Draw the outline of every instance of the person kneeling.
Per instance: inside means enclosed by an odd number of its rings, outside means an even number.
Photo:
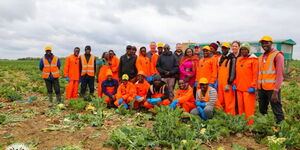
[[[195,105],[195,100],[193,94],[193,90],[187,83],[186,85],[184,80],[180,80],[178,81],[179,87],[180,88],[176,91],[175,96],[173,101],[170,105],[170,108],[175,109],[176,107],[180,107],[184,109],[184,112],[190,112],[193,108],[197,107]]]
[[[123,74],[122,77],[122,82],[118,88],[116,96],[116,101],[113,103],[117,106],[121,106],[119,105],[124,104],[124,106],[127,110],[129,108],[128,103],[129,105],[130,101],[134,100],[136,94],[136,90],[134,84],[130,82],[128,82],[129,78],[130,77],[126,74]]]
[[[200,115],[201,118],[205,120],[213,118],[213,115],[215,103],[217,100],[217,91],[213,88],[209,86],[208,87],[208,82],[207,78],[201,78],[199,82],[200,86],[200,87],[197,91],[196,95],[196,99],[195,103],[197,107],[192,110],[191,113],[192,114],[196,115]]]
[[[112,78],[113,74],[111,70],[109,70],[108,72],[107,70],[106,77],[107,77],[106,80],[105,80],[101,83],[102,89],[102,98],[104,98],[104,100],[103,101],[108,104],[109,108],[110,107],[114,104],[113,103],[116,99],[115,95],[117,92],[118,85],[118,81],[117,80]]]
[[[138,109],[140,106],[144,104],[146,100],[146,96],[149,89],[150,85],[145,78],[145,75],[143,71],[139,71],[137,75],[137,80],[138,80],[135,84],[136,90],[136,94],[135,99],[136,99],[134,103],[134,109]]]
[[[169,105],[170,103],[169,98],[168,100],[169,94],[169,92],[167,86],[165,82],[161,81],[161,76],[157,74],[155,74],[153,78],[153,85],[152,83],[148,91],[147,95],[145,104],[144,102],[144,107],[148,108],[149,109],[154,107],[154,105]]]

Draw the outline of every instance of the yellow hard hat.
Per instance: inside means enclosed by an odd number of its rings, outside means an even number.
[[[122,76],[122,80],[129,80],[129,76],[127,74],[123,74]]]
[[[45,51],[50,50],[52,51],[52,47],[50,46],[46,46],[44,49]]]
[[[201,49],[204,50],[205,49],[210,51],[211,50],[209,46],[205,46]]]
[[[230,44],[227,42],[223,42],[225,43],[222,43],[221,47],[223,47],[230,48]]]
[[[263,36],[260,40],[259,42],[261,43],[263,41],[268,41],[273,42],[273,41],[272,37],[268,36]]]
[[[164,47],[164,44],[161,42],[160,41],[157,45],[157,47]]]
[[[206,78],[202,78],[199,80],[199,84],[208,84],[208,79]]]

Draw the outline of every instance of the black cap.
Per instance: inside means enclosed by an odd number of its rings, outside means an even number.
[[[131,50],[132,48],[132,46],[131,45],[127,45],[126,48],[126,50]]]
[[[74,50],[76,49],[80,50],[80,48],[79,47],[75,47]]]
[[[91,46],[87,45],[85,48],[85,50],[91,50]]]

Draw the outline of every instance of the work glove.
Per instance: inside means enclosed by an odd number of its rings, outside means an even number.
[[[68,77],[65,78],[67,82],[70,82],[70,78]]]
[[[120,98],[118,103],[120,106],[123,102],[123,98]]]
[[[194,83],[194,87],[197,88],[198,84],[198,82],[196,80]]]
[[[148,98],[147,100],[146,98],[146,101],[152,104],[152,99]]]
[[[99,59],[97,62],[97,65],[101,65],[102,63]]]
[[[213,83],[212,85],[210,82],[209,86],[215,88]]]
[[[214,86],[215,89],[218,90],[218,80],[216,80]]]
[[[170,104],[170,108],[173,109],[175,109],[177,104],[178,104],[178,100],[177,99],[175,100]]]
[[[148,82],[152,82],[153,80],[153,76],[152,76],[147,77],[146,75],[146,79]]]
[[[207,120],[207,117],[203,109],[204,108],[199,107],[197,108],[200,114],[200,116],[203,120]]]
[[[151,101],[152,103],[150,104],[154,105],[158,103],[157,102],[161,101],[163,99],[159,98],[152,98]]]
[[[248,91],[248,93],[254,93],[255,91],[255,89],[253,88],[249,88]]]
[[[204,108],[206,105],[206,103],[205,102],[201,102],[198,100],[196,100],[196,106]]]
[[[130,108],[129,107],[127,103],[125,103],[123,104],[126,109]]]
[[[235,84],[234,86],[233,84],[232,89],[232,90],[236,90],[237,89]]]
[[[144,99],[144,97],[138,96],[136,96],[135,99],[139,102],[143,101]]]

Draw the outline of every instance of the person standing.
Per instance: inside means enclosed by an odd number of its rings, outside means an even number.
[[[199,61],[201,57],[200,52],[201,50],[199,46],[197,45],[195,45],[194,47],[195,57],[196,55]]]
[[[74,54],[70,55],[71,56],[66,57],[66,59],[64,67],[64,77],[65,77],[67,82],[68,82],[66,89],[66,99],[77,99],[78,97],[78,88],[80,76],[80,64],[79,57],[80,49],[79,47],[75,47],[74,50]]]
[[[96,58],[95,56],[91,54],[91,46],[87,45],[85,48],[85,54],[81,55],[80,58],[80,63],[81,81],[82,79],[81,85],[80,96],[83,97],[85,96],[85,94],[87,86],[89,86],[89,91],[91,96],[92,95],[94,94],[94,86],[96,67]]]
[[[241,56],[240,51],[240,42],[238,41],[233,41],[232,44],[232,53],[231,53],[236,59]]]
[[[129,80],[135,80],[135,78],[137,74],[136,61],[137,57],[133,56],[132,46],[130,45],[129,44],[126,48],[126,55],[125,53],[122,57],[121,55],[119,66],[119,71],[118,73],[120,80],[123,75],[123,74],[127,74],[129,76]]]
[[[146,51],[146,47],[141,47],[139,52],[139,56],[137,57],[136,64],[137,71],[140,72],[142,71],[143,72],[145,77],[148,82],[151,82],[153,78],[152,73],[152,65],[149,58],[145,55],[147,54]]]
[[[160,42],[157,44],[158,55],[161,55],[163,52],[164,47],[164,43]]]
[[[180,75],[180,79],[186,81],[184,82],[192,87],[194,86],[195,79],[197,70],[198,58],[194,53],[192,49],[188,48],[185,51],[184,56],[180,62],[180,68],[179,66]]]
[[[150,60],[152,65],[152,74],[157,74],[158,72],[156,68],[157,58],[158,60],[159,54],[158,56],[156,48],[156,44],[155,42],[151,42],[150,45],[150,50],[147,54],[147,56]]]
[[[273,40],[270,36],[263,36],[259,42],[260,42],[265,52],[259,57],[259,61],[258,66],[259,64],[258,79],[258,86],[259,108],[260,113],[265,114],[267,114],[268,106],[270,102],[272,109],[276,119],[276,123],[280,123],[284,118],[284,114],[282,108],[280,91],[284,76],[284,58],[283,53],[274,48],[272,48]]]
[[[230,44],[226,42],[222,44],[222,58],[221,56],[218,62],[218,95],[217,108],[223,108],[225,112],[231,114],[235,116],[236,115],[235,98],[234,92],[232,88],[232,84],[235,78],[235,71],[236,71],[235,67],[236,61],[235,57],[232,57],[229,52],[230,48]]]
[[[119,80],[117,79],[119,79],[118,75],[119,63],[119,59],[115,54],[113,50],[109,50],[109,62],[111,65],[110,67],[113,74],[113,79]]]
[[[111,66],[109,62],[109,54],[108,52],[104,52],[102,55],[102,58],[96,63],[98,64],[96,76],[98,78],[96,79],[98,88],[98,97],[102,97],[102,82],[107,79],[107,72],[110,71],[111,71]]]
[[[165,44],[164,47],[164,53],[162,53],[159,57],[156,65],[157,69],[161,76],[163,81],[166,83],[169,91],[169,98],[171,101],[174,97],[174,92],[175,78],[175,74],[179,73],[178,72],[178,63],[175,57],[170,50],[170,46],[167,44]]]
[[[50,103],[49,104],[50,107],[53,106],[53,97],[52,92],[53,94],[53,87],[56,95],[56,100],[58,104],[62,103],[61,98],[59,82],[58,78],[60,77],[60,73],[59,70],[61,65],[60,61],[58,57],[53,55],[51,46],[47,46],[43,49],[45,50],[45,54],[40,60],[39,67],[42,72],[42,78],[44,79],[47,89],[49,100]]]
[[[181,43],[177,43],[176,46],[176,51],[175,49],[174,55],[178,63],[180,63],[180,62],[184,56]],[[180,74],[178,72],[176,75],[175,73],[175,79],[176,77],[175,85],[177,81],[178,82],[180,78]],[[180,65],[179,66],[180,68]]]
[[[196,81],[194,86],[197,87],[198,87],[198,81],[202,78],[206,78],[208,81],[209,86],[214,87],[215,81],[216,83],[217,75],[217,64],[215,58],[212,57],[210,50],[212,49],[208,46],[204,46],[202,49],[204,57],[199,60],[197,68]]]
[[[247,118],[253,115],[254,115],[255,109],[255,100],[256,102],[255,93],[255,89],[257,85],[258,64],[258,60],[256,56],[255,55],[251,53],[251,48],[249,43],[243,43],[240,48],[240,50],[241,56],[237,58],[236,67],[236,75],[235,84],[232,89],[236,89],[238,104],[238,114],[242,114],[245,113]],[[253,119],[249,119],[248,124],[253,124]]]

